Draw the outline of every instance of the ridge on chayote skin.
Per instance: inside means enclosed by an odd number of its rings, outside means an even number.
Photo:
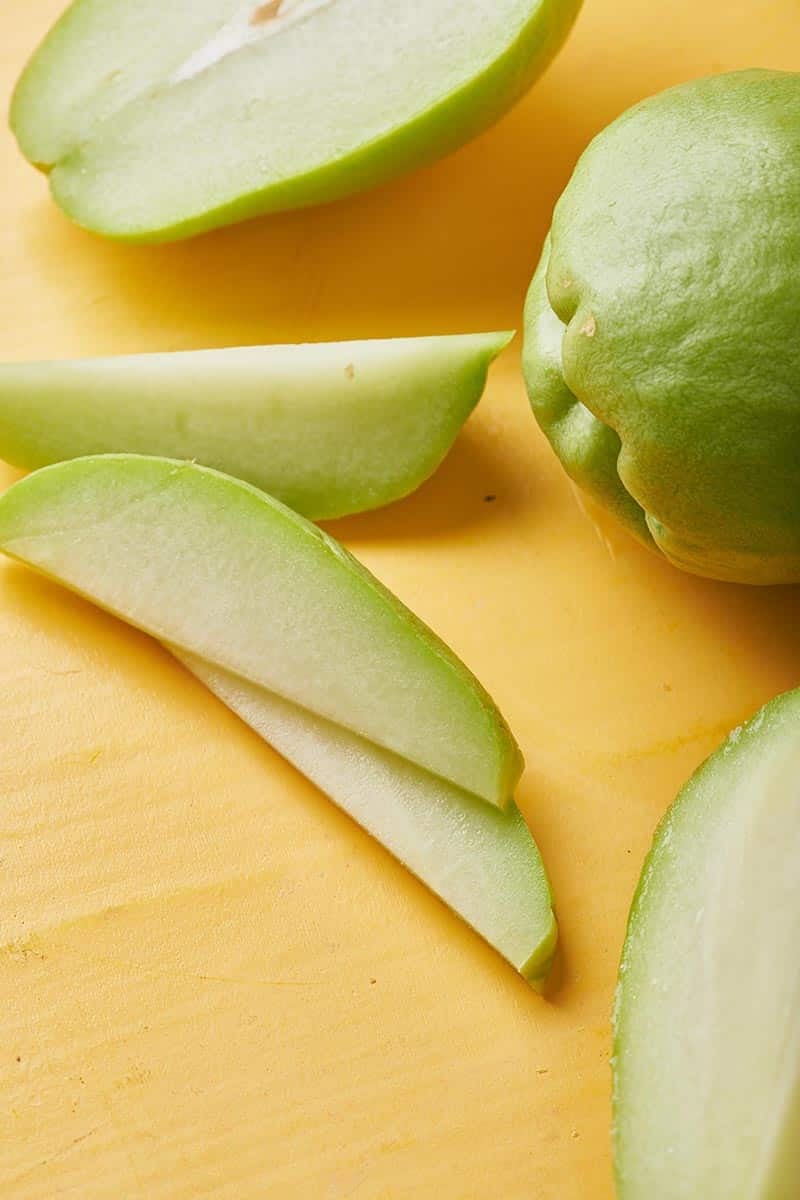
[[[684,570],[718,579],[763,584],[800,581],[800,74],[757,70],[700,79],[666,91],[629,110],[590,143],[556,207],[543,258],[531,284],[526,308],[524,370],[533,411],[570,476],[638,536]]]
[[[800,953],[800,689],[777,697],[727,739],[687,783],[659,826],[634,899],[621,963],[614,1022],[614,1148],[619,1200],[796,1200],[800,1183]]]
[[[494,122],[526,91],[564,42],[582,0],[432,0],[411,4],[372,0],[205,0],[165,5],[162,0],[76,0],[47,35],[19,80],[12,103],[11,124],[25,157],[49,172],[52,196],[77,223],[111,237],[143,243],[177,239],[260,214],[320,203],[369,187],[450,151]]]

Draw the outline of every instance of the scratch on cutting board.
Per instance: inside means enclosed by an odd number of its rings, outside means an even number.
[[[348,1200],[356,1194],[367,1181],[369,1171],[364,1167],[339,1172],[330,1180],[325,1195],[325,1200]]]
[[[732,721],[729,717],[712,724],[700,722],[693,728],[673,737],[620,751],[594,752],[593,758],[606,764],[617,766],[633,761],[674,753],[697,742],[708,741],[715,743],[720,741],[730,729],[746,720],[747,713]]]
[[[242,888],[271,882],[275,876],[273,871],[267,869],[241,874],[229,874],[216,879],[179,883],[175,886],[150,891],[118,901],[95,904],[90,908],[44,924],[34,932],[25,932],[4,942],[0,941],[0,958],[34,954],[40,942],[58,932],[63,934],[84,924],[102,918],[118,917],[122,914],[163,905],[172,901],[182,902],[191,897],[215,894],[224,888],[230,896]],[[44,821],[37,825],[20,829],[0,829],[0,838],[7,840],[21,840],[46,827]],[[142,964],[124,962],[107,957],[100,960],[114,966],[142,972]],[[266,985],[287,982],[279,980],[235,980],[231,982],[261,982]],[[197,978],[196,972],[172,972],[188,978]],[[289,981],[312,987],[315,981]],[[149,974],[159,974],[150,970]]]
[[[99,964],[140,977],[155,979],[177,979],[229,985],[280,988],[302,988],[319,986],[319,981],[308,980],[275,979],[256,977],[243,977],[200,973],[162,966],[155,967],[109,956],[97,956],[94,963]],[[0,960],[5,959],[11,962],[24,963],[31,959],[46,961],[46,955],[40,947],[40,938],[35,935],[24,941],[14,941],[0,946]],[[106,912],[115,910],[99,910],[87,919],[102,915]]]
[[[37,1172],[69,1154],[74,1148],[95,1134],[103,1125],[97,1125],[83,1134],[71,1140],[70,1142],[38,1162],[24,1169],[12,1178],[5,1180],[7,1184],[15,1185],[29,1178]]]
[[[95,1128],[97,1129],[110,1124],[116,1136],[123,1160],[129,1170],[124,1181],[124,1191],[121,1186],[122,1180],[117,1178],[118,1194],[126,1196],[126,1200],[144,1200],[147,1194],[139,1171],[130,1137],[130,1124],[128,1120],[119,1118],[115,1109],[113,1088],[101,1087],[99,1094],[103,1106],[108,1116],[108,1120]],[[77,1000],[77,1006],[85,1028],[89,1029],[93,1027],[93,1013],[89,1011],[90,1006],[84,998],[79,996]],[[124,1164],[120,1162],[120,1171]]]
[[[192,974],[187,977],[198,981],[215,983],[273,987],[310,987],[317,986],[316,981],[268,979],[240,977],[219,976],[200,974]]]

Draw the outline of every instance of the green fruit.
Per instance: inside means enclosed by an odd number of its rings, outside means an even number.
[[[409,494],[438,467],[483,391],[489,364],[510,339],[509,333],[258,347],[70,361],[0,365],[0,457],[28,470],[70,458],[108,452],[131,452],[195,460],[257,485],[311,519],[330,518],[377,507]]]
[[[116,238],[151,242],[183,237],[262,213],[314,204],[362,189],[442,155],[488,126],[524,93],[563,42],[580,6],[580,0],[432,0],[413,4],[371,0],[195,0],[190,4],[165,4],[160,0],[76,0],[47,36],[18,82],[10,121],[25,156],[48,171],[56,202],[80,225]]]
[[[800,707],[800,689],[776,699],[726,741],[687,784],[659,828],[634,901],[622,960],[616,1006],[614,1077],[616,1167],[620,1200],[796,1200],[800,1175]]]
[[[367,830],[495,948],[535,987],[541,986],[555,954],[557,934],[548,881],[539,852],[517,807],[512,803],[504,813],[361,738],[231,674],[193,657],[178,654],[194,674],[261,736]]]
[[[491,698],[454,654],[336,541],[277,501],[248,484],[194,464],[130,455],[107,455],[49,466],[21,480],[0,497],[0,550],[32,566],[155,637],[232,672],[354,732],[500,807],[507,806],[523,766],[519,749]]]
[[[714,578],[761,584],[800,581],[800,144],[800,74],[750,71],[695,81],[663,93],[628,111],[590,144],[556,207],[549,241],[530,290],[526,309],[524,371],[534,413],[572,479],[622,519],[638,537],[685,570]]]

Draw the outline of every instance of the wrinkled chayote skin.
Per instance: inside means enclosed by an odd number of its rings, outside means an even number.
[[[595,499],[613,511],[639,539],[661,550],[677,567],[711,578],[759,584],[800,582],[800,75],[758,70],[701,79],[664,92],[626,112],[588,146],[555,210],[552,227],[526,305],[524,371],[534,413],[569,475]]]

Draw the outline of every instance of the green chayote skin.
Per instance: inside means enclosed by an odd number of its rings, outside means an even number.
[[[800,582],[800,74],[758,70],[701,79],[664,92],[629,110],[589,144],[555,210],[552,228],[526,304],[524,371],[533,411],[570,477],[618,516],[636,536],[688,572],[717,579],[759,584]]]

